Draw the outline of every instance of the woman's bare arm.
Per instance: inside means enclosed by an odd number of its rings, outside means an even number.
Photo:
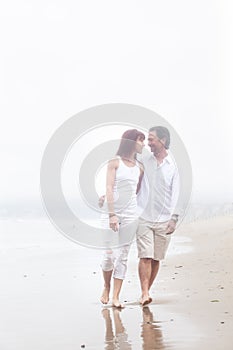
[[[113,192],[115,179],[116,175],[116,171],[118,168],[119,164],[119,160],[118,159],[114,159],[109,161],[107,170],[106,187],[106,196],[108,208],[109,216],[109,220],[110,228],[111,228],[115,231],[117,231],[119,227],[118,224],[118,219],[115,213],[114,208],[114,197]]]

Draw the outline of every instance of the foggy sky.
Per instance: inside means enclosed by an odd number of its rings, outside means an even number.
[[[233,148],[232,135],[232,69],[231,64],[233,60],[232,27],[232,5],[230,1],[172,1],[83,1],[59,1],[43,0],[39,2],[24,0],[19,2],[15,0],[1,4],[0,19],[1,47],[0,66],[1,77],[0,82],[0,109],[2,124],[0,131],[1,153],[1,180],[0,185],[1,201],[32,198],[40,199],[39,176],[41,158],[49,139],[57,128],[70,117],[82,110],[96,105],[115,102],[137,104],[151,109],[166,119],[176,130],[182,139],[188,151],[192,164],[194,181],[193,186],[193,196],[194,200],[232,201],[233,189],[232,183],[233,169],[231,162]]]

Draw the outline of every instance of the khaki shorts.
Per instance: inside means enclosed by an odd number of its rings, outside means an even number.
[[[166,234],[168,221],[160,223],[151,223],[140,218],[137,233],[137,240],[138,258],[151,258],[155,260],[161,260],[165,258],[166,252],[171,238],[171,234]]]

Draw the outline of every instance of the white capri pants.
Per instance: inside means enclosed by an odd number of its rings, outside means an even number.
[[[118,247],[114,248],[109,247],[105,250],[101,266],[103,271],[113,271],[113,277],[119,279],[125,279],[127,268],[128,255],[132,241],[134,240],[137,229],[138,223],[138,219],[135,217],[130,217],[120,216],[119,219],[119,231],[113,233],[118,236]],[[107,219],[108,223],[109,225],[109,221]]]
[[[112,271],[113,269],[113,277],[119,279],[125,279],[127,268],[128,255],[130,248],[131,244],[129,244],[118,248],[106,250],[104,254],[103,259],[101,266],[104,272],[105,271]]]

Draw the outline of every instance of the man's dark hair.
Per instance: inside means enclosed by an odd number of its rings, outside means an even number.
[[[157,136],[160,140],[164,138],[165,138],[165,148],[168,149],[169,149],[170,141],[170,134],[169,130],[165,127],[161,126],[154,126],[156,127],[151,127],[149,130],[149,132],[155,132]]]

